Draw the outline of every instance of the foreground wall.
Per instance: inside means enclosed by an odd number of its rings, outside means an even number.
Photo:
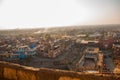
[[[115,76],[116,75],[112,76],[114,75],[109,75],[93,74],[85,74],[84,72],[84,74],[73,72],[60,70],[50,69],[38,68],[34,68],[23,66],[17,65],[19,64],[14,64],[0,61],[0,79],[3,78],[13,80],[120,80],[119,75]]]

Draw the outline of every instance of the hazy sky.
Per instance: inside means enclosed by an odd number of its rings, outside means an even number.
[[[11,28],[11,29],[16,28],[24,28],[41,27],[50,27],[59,26],[76,25],[80,25],[103,24],[120,24],[120,0],[0,0],[0,29],[4,29]]]

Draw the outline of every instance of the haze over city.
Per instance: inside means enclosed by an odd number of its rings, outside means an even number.
[[[109,24],[120,24],[120,0],[0,0],[0,29],[7,29],[26,28],[34,28],[47,27],[51,27],[77,25],[90,25]]]
[[[120,0],[0,0],[0,80],[120,80]]]

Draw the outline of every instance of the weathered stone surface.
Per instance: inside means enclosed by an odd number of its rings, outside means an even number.
[[[88,74],[75,72],[60,70],[52,69],[38,68],[34,68],[23,66],[13,64],[9,63],[3,62],[0,61],[0,79],[1,80],[1,79],[4,80],[8,79],[11,80],[120,80],[120,74],[115,75],[107,74]],[[7,78],[5,79],[2,78]]]
[[[81,80],[78,78],[74,78],[62,76],[58,79],[61,80]]]
[[[18,70],[17,73],[18,80],[37,80],[36,77],[35,72],[31,71],[22,70]]]
[[[4,67],[4,71],[3,74],[4,78],[8,79],[17,80],[16,71],[16,69],[12,68],[14,69],[10,68]]]
[[[59,75],[56,75],[58,74],[54,72],[54,71],[46,69],[47,70],[43,69],[40,69],[36,76],[37,78],[37,80],[58,80],[59,79]]]
[[[0,76],[2,79],[3,75],[3,68],[0,64]]]

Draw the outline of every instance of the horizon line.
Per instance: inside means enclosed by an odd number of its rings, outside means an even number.
[[[72,26],[78,27],[87,26],[85,27],[92,26],[110,26],[115,25],[113,26],[118,25],[120,25],[120,24],[85,24],[83,25],[71,25],[59,26],[54,26],[44,27],[46,26],[42,27],[39,27],[37,26],[29,28],[18,28],[20,27],[16,28],[12,28],[4,29],[0,29],[1,30],[18,30],[31,29],[44,29],[48,28],[46,29],[52,28],[56,28],[69,27],[74,27]]]

